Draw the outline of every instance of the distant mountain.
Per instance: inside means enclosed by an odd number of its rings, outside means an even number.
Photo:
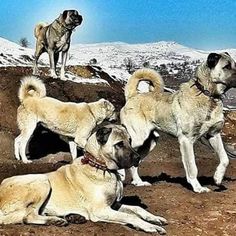
[[[88,44],[79,44],[71,45],[67,65],[85,65],[91,63],[95,63],[110,75],[120,80],[126,80],[130,75],[127,71],[127,60],[129,60],[134,68],[139,68],[146,64],[148,67],[155,68],[163,64],[167,65],[168,64],[176,65],[183,63],[191,63],[195,61],[200,61],[205,60],[210,51],[198,50],[184,46],[175,42],[160,41],[156,43],[136,44],[130,44],[119,42]],[[0,38],[0,66],[30,66],[33,62],[34,49],[21,47],[17,44],[2,38]],[[48,65],[48,56],[45,52],[40,58],[40,65]],[[227,49],[223,50],[218,50],[215,52],[224,51],[228,51],[232,56],[236,58],[236,49]],[[169,70],[170,74],[175,74],[179,71],[176,66]]]

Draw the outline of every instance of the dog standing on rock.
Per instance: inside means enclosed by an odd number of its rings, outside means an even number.
[[[15,140],[15,156],[19,161],[21,158],[24,163],[32,162],[26,158],[26,146],[38,123],[40,123],[47,128],[61,135],[68,137],[70,141],[69,140],[70,151],[74,160],[77,156],[77,147],[84,148],[88,138],[94,128],[105,120],[116,120],[115,106],[107,100],[101,99],[95,102],[88,103],[82,102],[83,103],[63,102],[56,99],[46,96],[46,89],[43,82],[35,77],[25,77],[22,81],[19,91],[19,97],[21,105],[18,107],[17,114],[17,121],[20,131],[20,135]]]
[[[63,79],[65,78],[65,67],[69,49],[72,31],[79,25],[81,24],[83,19],[81,15],[75,10],[65,10],[58,18],[48,25],[44,23],[37,24],[34,30],[34,34],[36,38],[36,44],[35,59],[33,71],[33,75],[37,75],[38,70],[37,66],[40,55],[45,52],[48,52],[49,56],[50,66],[50,70],[52,78],[57,78],[56,70],[56,66],[59,58],[59,53],[61,52],[62,63],[61,67],[60,78]]]
[[[196,70],[195,77],[188,82],[181,85],[179,90],[172,94],[164,93],[164,85],[161,76],[155,71],[148,69],[142,69],[135,72],[129,80],[125,88],[126,103],[121,112],[121,123],[127,128],[132,140],[132,147],[138,150],[148,138],[151,134],[160,130],[177,137],[179,142],[182,159],[188,183],[190,183],[194,191],[200,193],[209,191],[207,187],[202,187],[197,178],[198,171],[196,166],[193,145],[201,136],[206,135],[207,139],[219,158],[220,162],[214,175],[215,184],[220,185],[223,179],[229,160],[223,145],[220,133],[224,123],[222,96],[229,88],[236,87],[236,67],[235,62],[228,53],[212,53],[208,55],[207,61],[198,66]],[[151,85],[150,92],[138,94],[137,88],[140,81],[148,81]],[[139,186],[149,184],[142,181],[138,174],[137,168],[131,168],[131,172],[134,184]],[[155,147],[155,138],[150,148]]]

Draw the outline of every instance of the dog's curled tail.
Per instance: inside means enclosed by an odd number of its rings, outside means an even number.
[[[144,68],[146,69],[140,69],[134,72],[132,76],[129,79],[125,87],[125,96],[126,100],[138,94],[138,86],[140,81],[147,81],[152,83],[150,84],[152,88],[151,91],[160,93],[164,91],[164,83],[162,78],[161,75],[154,70]]]
[[[48,25],[47,23],[42,22],[40,23],[39,23],[35,26],[34,31],[34,35],[37,39],[39,35],[41,30],[43,30],[41,29]]]
[[[18,96],[21,103],[25,98],[29,97],[37,97],[41,98],[46,96],[46,88],[43,82],[39,79],[35,77],[31,76],[27,77],[25,77],[21,82],[21,87],[20,85]]]

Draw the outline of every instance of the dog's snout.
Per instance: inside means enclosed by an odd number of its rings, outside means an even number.
[[[83,20],[83,17],[80,15],[78,15],[78,22],[81,24]]]
[[[228,88],[229,87],[236,88],[236,70],[230,77],[227,81]]]

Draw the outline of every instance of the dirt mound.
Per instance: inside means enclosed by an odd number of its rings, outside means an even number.
[[[152,183],[151,187],[136,187],[130,185],[130,176],[126,180],[123,203],[140,206],[155,214],[160,215],[168,219],[169,225],[165,227],[169,236],[177,236],[181,235],[188,236],[213,236],[220,235],[231,236],[235,235],[236,212],[235,208],[236,190],[236,163],[232,159],[224,180],[221,186],[215,186],[212,178],[218,162],[216,156],[210,148],[198,142],[195,146],[195,151],[201,184],[213,190],[209,193],[199,194],[193,193],[186,180],[184,171],[180,156],[179,146],[177,139],[161,132],[159,141],[156,147],[141,164],[140,173],[143,179]],[[31,75],[32,71],[30,67],[9,67],[0,69],[0,180],[13,175],[32,173],[42,173],[54,170],[70,160],[68,145],[55,134],[39,126],[36,130],[29,146],[30,157],[39,158],[30,164],[24,164],[20,161],[16,161],[13,154],[13,142],[18,132],[16,122],[16,111],[19,104],[17,94],[22,76]],[[119,82],[115,81],[107,74],[98,68],[88,67],[82,69],[89,70],[93,75],[98,73],[99,77],[106,80],[111,86],[99,84],[77,84],[71,81],[54,80],[47,76],[48,70],[42,68],[41,77],[46,85],[48,95],[64,101],[70,101],[79,102],[83,101],[90,102],[104,97],[112,101],[118,110],[123,106],[124,100],[122,86]],[[66,227],[26,225],[0,225],[0,235],[16,236],[21,235],[43,236],[52,235],[101,235],[105,236],[114,235],[149,235],[143,232],[136,231],[125,226],[114,224],[88,222],[81,225],[72,224]],[[233,144],[236,140],[235,136],[236,112],[226,113],[226,123],[223,133],[225,141]]]

